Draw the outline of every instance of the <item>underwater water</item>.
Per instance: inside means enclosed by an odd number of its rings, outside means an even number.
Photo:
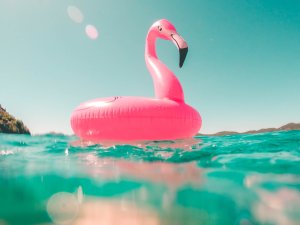
[[[215,137],[200,136],[191,140],[154,142],[132,145],[103,146],[95,144],[79,142],[76,137],[60,135],[42,135],[38,136],[14,135],[0,134],[0,225],[27,224],[134,224],[138,225],[179,224],[247,225],[254,224],[300,224],[300,131],[281,132]]]

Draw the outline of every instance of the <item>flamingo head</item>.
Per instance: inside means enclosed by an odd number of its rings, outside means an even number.
[[[181,68],[185,60],[188,50],[188,46],[185,40],[177,33],[176,29],[173,24],[171,24],[168,20],[164,19],[160,19],[162,20],[157,21],[152,25],[151,30],[154,30],[159,38],[172,41],[177,47],[179,51],[180,56],[179,61],[179,67]]]

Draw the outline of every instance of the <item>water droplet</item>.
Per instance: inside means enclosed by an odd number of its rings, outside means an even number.
[[[68,14],[71,19],[72,20],[77,23],[82,23],[84,17],[83,16],[82,12],[75,6],[68,6],[67,11]]]
[[[55,194],[48,200],[47,207],[47,211],[49,216],[52,220],[54,222],[58,224],[67,224],[73,221],[76,217],[78,213],[79,209],[79,203],[74,195],[70,193],[64,192],[60,192]]]
[[[97,39],[98,35],[98,32],[95,26],[91,25],[87,25],[85,29],[86,33],[89,38],[94,40]]]

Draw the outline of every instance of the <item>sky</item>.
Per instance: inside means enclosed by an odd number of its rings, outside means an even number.
[[[278,127],[289,122],[300,122],[300,0],[192,0],[188,1],[172,0],[158,1],[130,0],[124,1],[108,0],[86,1],[54,0],[0,0],[0,103],[9,112],[26,124],[33,134],[43,133],[53,131],[71,134],[70,117],[72,112],[80,103],[92,99],[111,96],[140,96],[153,97],[154,93],[152,79],[145,65],[144,56],[145,37],[149,28],[156,20],[164,18],[172,22],[178,32],[188,42],[189,52],[182,68],[178,68],[178,51],[173,43],[163,40],[157,40],[157,55],[176,75],[182,84],[186,103],[197,109],[202,116],[203,122],[200,133],[212,133],[224,130],[244,131],[266,127]]]

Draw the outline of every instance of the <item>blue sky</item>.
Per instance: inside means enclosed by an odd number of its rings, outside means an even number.
[[[266,127],[276,127],[289,122],[300,122],[300,0],[242,0],[142,1],[135,0],[121,1],[107,1],[11,0],[0,0],[0,25],[1,29],[0,44],[0,102],[7,110],[25,123],[33,133],[42,133],[52,131],[71,133],[69,119],[73,109],[82,102],[94,98],[112,96],[154,96],[153,83],[144,63],[144,48],[146,34],[152,23],[161,18],[165,18],[172,22],[189,45],[189,51],[184,67],[178,68],[178,52],[175,46],[170,42],[159,40],[157,44],[158,57],[170,67],[180,80],[184,90],[186,102],[196,108],[203,117],[202,133],[210,133],[223,130],[234,130],[241,131]],[[76,6],[83,14],[83,23],[76,23],[69,16],[67,10],[69,6]],[[96,40],[92,40],[85,34],[85,27],[89,24],[95,26],[100,34]]]

